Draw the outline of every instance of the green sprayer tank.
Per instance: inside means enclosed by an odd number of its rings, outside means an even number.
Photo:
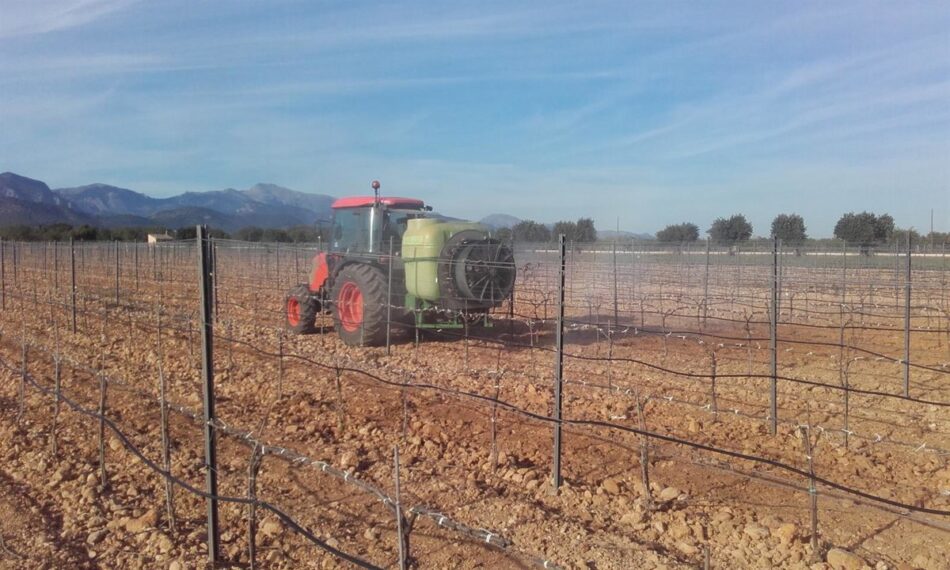
[[[425,301],[435,302],[440,299],[440,290],[438,276],[439,261],[442,250],[447,240],[457,233],[468,230],[482,231],[487,238],[489,232],[488,227],[472,222],[447,221],[431,218],[410,219],[402,241],[402,258],[405,265],[407,293]]]

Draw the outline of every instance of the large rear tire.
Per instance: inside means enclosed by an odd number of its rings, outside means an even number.
[[[285,300],[285,318],[287,328],[297,334],[308,334],[316,331],[315,319],[320,307],[320,303],[310,291],[307,284],[300,284],[289,291]]]
[[[377,346],[385,344],[387,325],[387,301],[386,297],[387,285],[386,279],[382,272],[374,267],[366,264],[352,264],[343,268],[335,279],[332,295],[334,324],[338,334],[345,344],[352,346]]]

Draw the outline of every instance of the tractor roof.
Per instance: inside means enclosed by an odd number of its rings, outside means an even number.
[[[376,199],[372,196],[354,196],[348,197],[340,198],[333,202],[332,207],[334,209],[362,207],[372,206]],[[424,202],[418,199],[399,197],[380,197],[380,203],[390,207],[416,209],[420,209],[424,207]]]

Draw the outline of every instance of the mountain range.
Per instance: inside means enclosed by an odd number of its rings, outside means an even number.
[[[201,224],[231,232],[243,227],[284,228],[300,225],[310,225],[331,219],[331,206],[335,198],[329,195],[300,192],[269,183],[259,183],[245,190],[227,189],[203,192],[189,192],[166,198],[155,198],[133,190],[96,182],[82,186],[52,189],[44,182],[10,172],[2,172],[0,176],[0,227],[16,225],[38,226],[64,223],[76,226],[84,224],[108,228],[127,227],[161,227],[172,229]],[[522,220],[509,214],[497,213],[483,217],[480,222],[494,229],[510,228]],[[621,231],[616,237],[653,237]],[[601,238],[607,238],[618,232],[601,231]]]
[[[166,198],[154,198],[129,189],[98,183],[76,187],[51,189],[46,183],[10,172],[5,172],[0,175],[0,226],[14,225],[85,224],[107,227],[134,226],[159,226],[171,228],[203,224],[230,231],[243,227],[284,228],[296,225],[307,225],[330,218],[330,207],[335,197],[327,195],[303,193],[272,184],[259,183],[245,190],[228,189],[205,192],[189,192]]]
[[[511,228],[523,220],[507,214],[492,214],[482,218],[479,222],[494,229]]]
[[[633,240],[644,241],[656,240],[655,234],[633,232],[621,230],[598,230],[597,234],[599,240],[610,241],[616,240],[621,241]]]

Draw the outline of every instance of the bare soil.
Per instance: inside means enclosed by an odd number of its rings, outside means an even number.
[[[532,567],[537,558],[568,568],[695,568],[708,562],[712,568],[950,568],[947,516],[912,514],[819,485],[817,553],[812,549],[808,479],[768,465],[656,440],[649,442],[650,501],[641,477],[641,439],[636,434],[602,427],[564,426],[562,487],[551,492],[552,425],[462,393],[494,398],[542,416],[551,415],[554,353],[550,308],[527,286],[511,320],[497,318],[492,328],[428,333],[418,345],[403,337],[391,349],[345,347],[333,333],[291,337],[280,332],[280,292],[233,270],[223,282],[214,346],[219,418],[274,446],[284,446],[394,493],[392,448],[399,447],[403,504],[430,507],[473,528],[487,530],[512,541],[503,551],[418,518],[411,534],[411,555],[418,568]],[[162,364],[172,401],[200,412],[200,346],[192,285],[183,269],[180,281],[123,289],[120,305],[109,302],[109,277],[85,277],[77,334],[70,333],[68,302],[62,290],[9,289],[0,342],[0,527],[2,568],[205,568],[205,501],[177,488],[174,497],[177,527],[170,530],[162,479],[106,433],[106,486],[100,484],[96,420],[63,407],[55,430],[59,451],[52,454],[54,400],[27,386],[23,418],[17,420],[22,334],[29,338],[28,371],[42,386],[53,387],[53,354],[57,343],[63,358],[63,393],[93,411],[99,404],[98,369],[116,381],[108,387],[107,414],[149,459],[160,462],[158,370]],[[946,407],[850,392],[783,381],[778,383],[778,434],[768,433],[768,377],[769,357],[767,343],[742,339],[768,337],[768,326],[741,324],[742,309],[718,307],[704,326],[697,322],[695,305],[659,296],[654,282],[654,314],[641,317],[640,291],[623,298],[623,322],[610,328],[610,307],[573,302],[566,351],[564,417],[638,428],[637,398],[644,402],[643,421],[650,431],[808,469],[799,426],[809,425],[816,475],[854,489],[906,504],[950,511],[950,413]],[[330,545],[384,567],[398,567],[395,519],[377,498],[322,472],[267,456],[256,484],[259,497],[278,506]],[[838,343],[841,330],[796,325],[839,322],[791,313],[781,333],[779,374],[840,386],[846,369],[849,387],[900,394],[901,364],[802,341]],[[350,567],[291,531],[271,514],[258,512],[256,539],[261,568],[327,568]],[[205,480],[201,426],[185,416],[171,413],[171,472],[199,489]],[[223,496],[246,496],[251,449],[232,437],[220,438],[219,489]],[[248,565],[248,507],[221,503],[222,555],[232,568]],[[847,329],[848,344],[888,355],[902,354],[901,333]],[[941,370],[913,369],[914,397],[950,402],[950,384]],[[921,363],[940,367],[947,354],[946,334],[914,335],[911,348]],[[823,310],[834,303],[816,293],[797,307]],[[160,326],[154,309],[160,301],[166,313]],[[914,327],[930,326],[918,315]],[[715,358],[716,388],[710,377]]]

